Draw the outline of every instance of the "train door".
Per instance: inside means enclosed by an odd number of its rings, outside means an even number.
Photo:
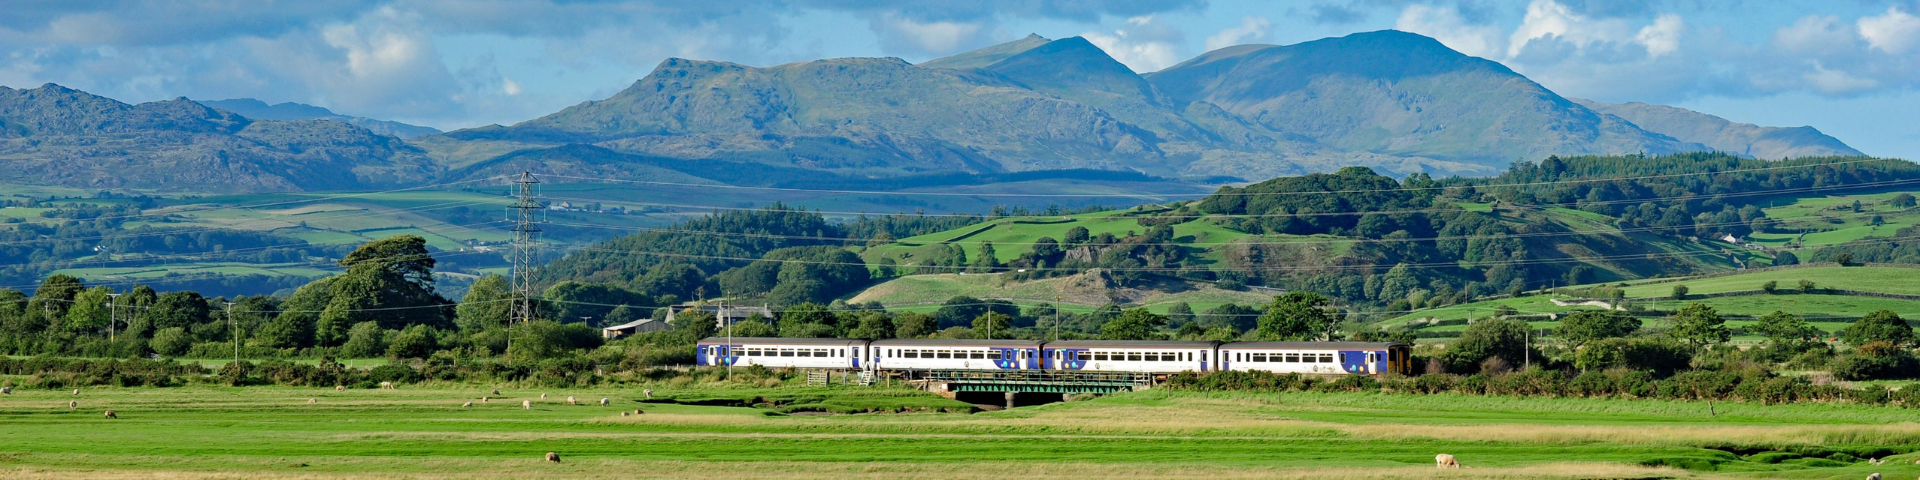
[[[1028,364],[1030,356],[1029,355],[1030,350],[1024,349],[1017,349],[1016,360],[1014,364],[1014,368],[1025,368]]]
[[[1380,359],[1379,357],[1380,353],[1370,351],[1366,353],[1366,372],[1371,375],[1376,375],[1380,373],[1378,366]]]

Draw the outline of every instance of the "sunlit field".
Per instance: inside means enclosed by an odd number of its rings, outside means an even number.
[[[908,389],[872,387],[683,388],[660,385],[654,396],[704,404],[642,403],[642,389],[529,389],[449,386],[346,390],[270,387],[86,388],[81,391],[18,390],[0,399],[0,478],[836,478],[993,478],[1072,477],[1139,478],[1861,478],[1874,471],[1896,479],[1920,474],[1911,451],[1920,448],[1920,427],[1913,410],[1836,404],[1765,406],[1747,403],[1319,393],[1187,393],[1156,390],[1007,410],[964,413],[964,405]],[[794,413],[745,405],[789,394],[810,395],[815,403],[896,404],[902,413],[843,415]],[[1455,454],[1470,469],[1440,472],[1432,464],[1435,453]],[[1876,467],[1865,459],[1889,456],[1893,460]],[[560,455],[560,464],[544,461],[546,451]]]

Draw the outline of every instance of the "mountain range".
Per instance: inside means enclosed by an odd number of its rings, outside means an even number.
[[[298,103],[288,102],[270,105],[260,100],[248,98],[198,102],[207,106],[235,113],[248,118],[259,120],[330,120],[362,127],[375,133],[406,139],[442,133],[439,129],[391,121],[341,115],[322,107]]]
[[[3,182],[213,191],[282,191],[350,188],[485,176],[544,165],[596,176],[741,184],[801,180],[831,183],[865,179],[927,178],[959,174],[998,179],[1018,172],[1109,171],[1203,183],[1262,179],[1363,165],[1394,174],[1487,175],[1515,162],[1557,155],[1724,151],[1761,159],[1861,153],[1814,129],[1758,127],[1672,107],[1641,104],[1609,104],[1565,98],[1495,62],[1461,54],[1428,37],[1383,30],[1290,45],[1244,45],[1219,49],[1157,72],[1137,74],[1083,38],[1047,39],[1037,35],[916,65],[896,58],[836,58],[763,67],[673,57],[615,95],[520,123],[434,133],[424,127],[334,114],[324,108],[247,99],[195,102],[184,99],[131,105],[53,85],[31,90],[0,89],[0,160],[17,165]]]

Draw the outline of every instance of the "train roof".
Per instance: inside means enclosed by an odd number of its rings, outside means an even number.
[[[1372,350],[1385,349],[1396,346],[1405,346],[1406,344],[1395,342],[1231,342],[1220,345],[1222,349],[1240,348],[1255,349],[1291,349],[1314,350]]]
[[[874,346],[898,347],[907,346],[946,347],[982,347],[1007,346],[1029,348],[1039,346],[1042,342],[1030,340],[1004,339],[885,339],[872,342]]]
[[[824,338],[787,338],[765,337],[710,337],[700,340],[698,344],[760,344],[799,345],[839,346],[865,344],[866,340],[856,339]]]
[[[1221,343],[1217,341],[1163,341],[1141,340],[1070,340],[1047,342],[1046,346],[1050,348],[1184,348],[1188,349],[1201,348],[1213,348]]]

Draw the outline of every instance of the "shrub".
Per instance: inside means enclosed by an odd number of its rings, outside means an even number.
[[[183,327],[171,327],[157,331],[149,345],[155,352],[165,356],[179,356],[185,354],[192,345],[192,340]]]
[[[1685,299],[1689,292],[1689,288],[1682,284],[1677,284],[1672,287],[1672,298],[1677,299]]]

